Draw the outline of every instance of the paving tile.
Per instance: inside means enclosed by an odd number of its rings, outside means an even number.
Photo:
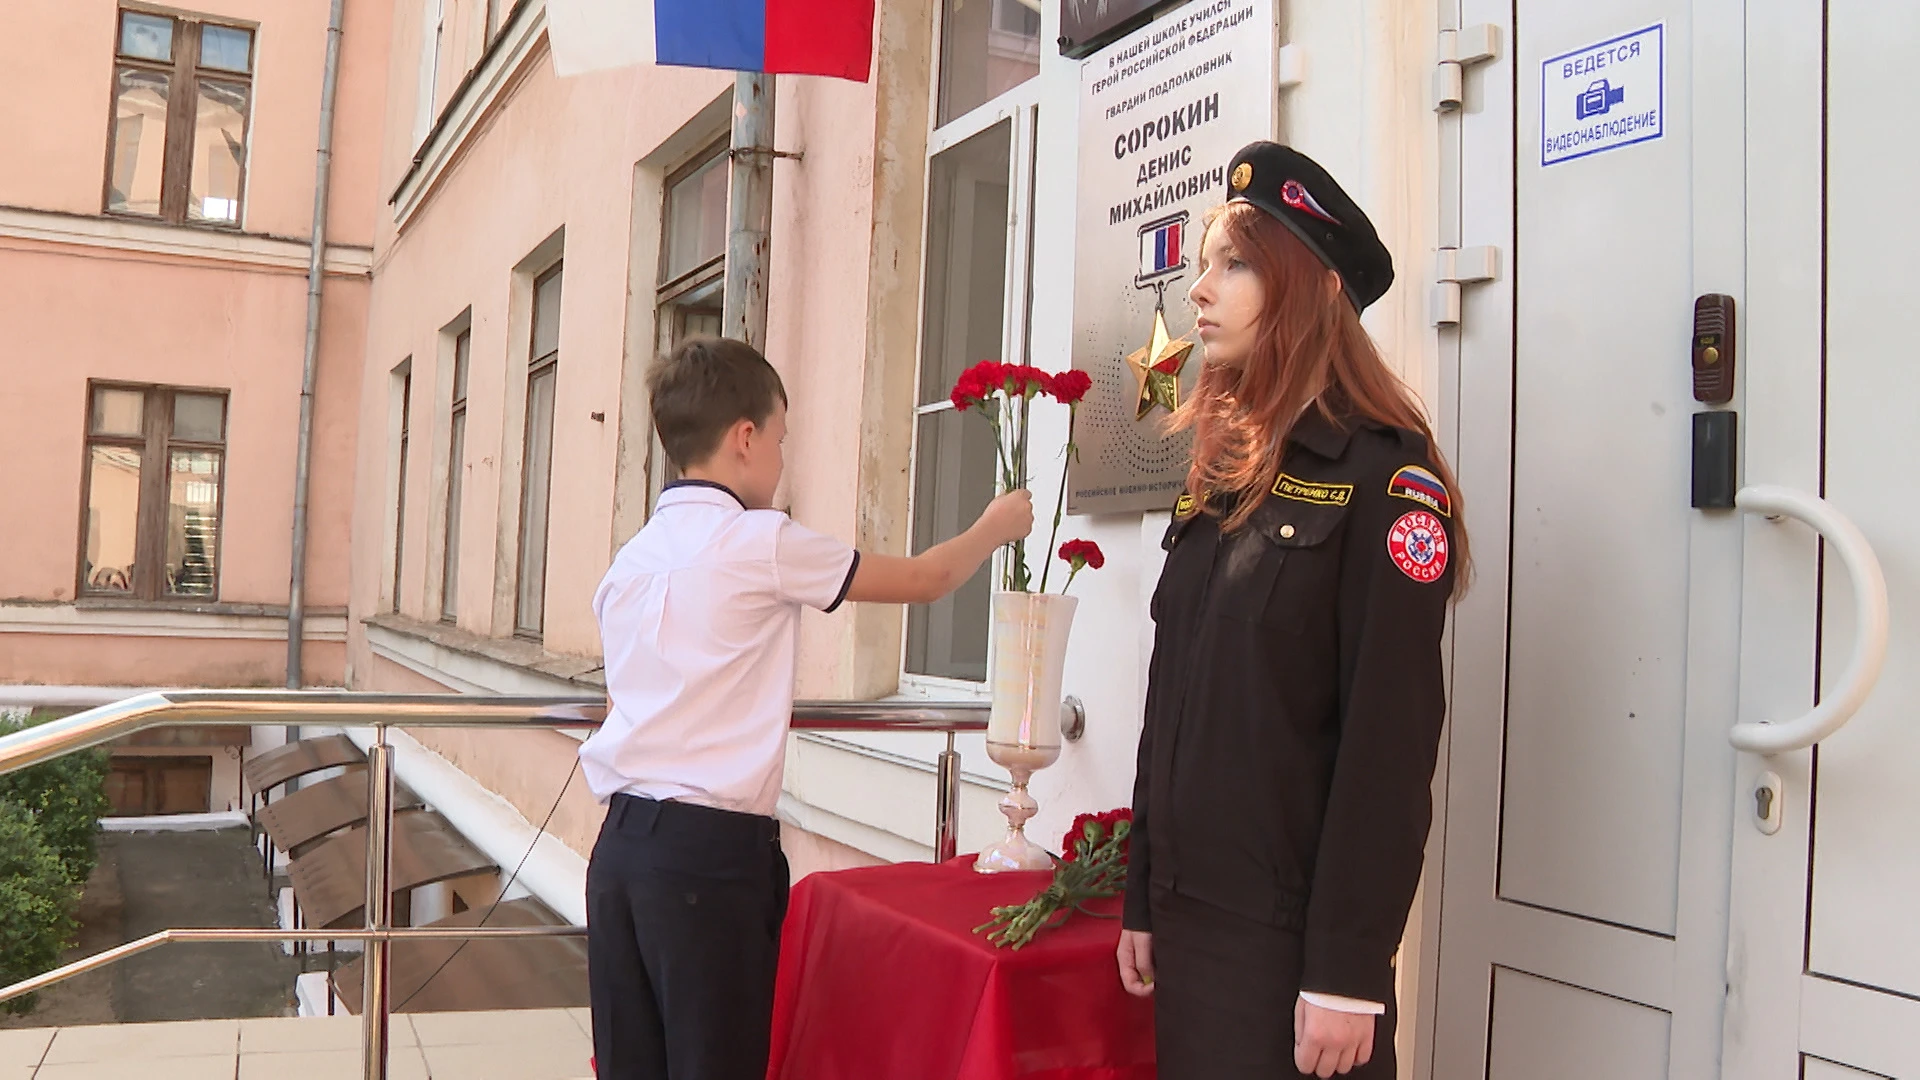
[[[468,1045],[513,1044],[587,1046],[589,1039],[568,1012],[562,1009],[410,1013],[421,1047]]]
[[[47,1065],[71,1063],[113,1061],[150,1061],[156,1059],[224,1054],[230,1063],[237,1052],[239,1020],[217,1020],[104,1025],[61,1028],[44,1059]],[[142,1080],[158,1080],[148,1075]]]
[[[431,1075],[436,1080],[575,1080],[587,1072],[589,1053],[583,1047],[548,1044],[523,1044],[503,1043],[488,1045],[430,1046],[423,1048]]]
[[[293,1053],[243,1053],[239,1058],[238,1080],[360,1080],[364,1076],[362,1053],[357,1048],[321,1050]],[[389,1058],[389,1080],[430,1080],[427,1068],[418,1048],[411,1046],[393,1046]]]
[[[40,1063],[57,1029],[49,1027],[0,1030],[0,1078],[12,1080],[12,1071],[22,1066],[32,1068]]]
[[[591,1010],[586,1008],[571,1008],[566,1011],[572,1016],[583,1032],[591,1039],[592,1031]]]
[[[329,1017],[278,1017],[240,1020],[240,1053],[287,1053],[305,1051],[359,1050],[362,1042],[362,1019],[348,1014]],[[393,1046],[416,1046],[413,1028],[403,1017],[395,1016],[389,1021],[389,1044]]]
[[[143,1080],[232,1080],[235,1074],[236,1055],[232,1052],[222,1055],[179,1056],[154,1059],[137,1058],[44,1065],[34,1074],[34,1080],[128,1080],[131,1076]]]

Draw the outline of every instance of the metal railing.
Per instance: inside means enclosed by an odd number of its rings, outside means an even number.
[[[102,952],[0,990],[3,1002],[171,942],[363,942],[363,1060],[365,1080],[386,1080],[390,1006],[390,947],[398,939],[466,939],[581,935],[584,926],[471,927],[392,927],[391,830],[394,782],[390,728],[432,727],[587,731],[598,727],[607,713],[605,698],[401,694],[319,691],[158,691],[141,694],[0,738],[0,775],[158,726],[314,725],[373,728],[368,748],[367,889],[363,930],[303,930],[243,928],[169,929]],[[987,703],[841,702],[796,702],[792,730],[819,732],[918,731],[948,736],[936,767],[935,857],[945,861],[957,851],[959,756],[953,739],[957,732],[986,730]]]

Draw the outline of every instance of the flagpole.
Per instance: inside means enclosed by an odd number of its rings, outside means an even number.
[[[723,292],[722,333],[764,351],[767,325],[768,272],[770,257],[774,151],[775,75],[743,72],[737,76],[734,98],[730,169],[728,235]]]

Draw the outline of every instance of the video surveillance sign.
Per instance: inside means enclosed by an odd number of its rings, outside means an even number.
[[[1541,79],[1542,167],[1656,139],[1663,136],[1664,82],[1664,24],[1659,24],[1543,61]]]

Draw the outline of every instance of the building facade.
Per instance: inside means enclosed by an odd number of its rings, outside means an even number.
[[[284,686],[298,421],[302,393],[315,180],[328,5],[214,0],[189,8],[114,2],[26,5],[14,13],[19,36],[0,46],[8,83],[29,106],[0,110],[0,134],[10,166],[0,180],[0,310],[11,333],[6,393],[0,393],[0,449],[10,461],[8,557],[0,567],[0,682],[54,686]],[[380,104],[385,92],[387,3],[350,4],[340,64],[314,412],[304,680],[337,686],[344,676],[347,579],[358,385],[369,298]],[[248,741],[241,731],[157,733],[120,753],[115,778],[123,813],[224,809],[241,801],[234,760]]]
[[[1168,185],[1188,193],[1224,162],[1187,161],[1169,108],[1144,112],[1164,146],[1128,192],[1096,187],[1087,166],[1118,114],[1095,103],[1102,78],[1165,62],[1142,101],[1242,65],[1222,116],[1258,99],[1246,138],[1280,137],[1322,161],[1367,208],[1395,257],[1400,279],[1366,324],[1429,409],[1458,470],[1480,578],[1457,607],[1448,646],[1452,699],[1427,870],[1399,962],[1407,1076],[1843,1077],[1914,1074],[1920,940],[1904,907],[1920,877],[1909,827],[1920,807],[1899,766],[1914,753],[1911,675],[1886,659],[1912,643],[1914,514],[1899,477],[1920,395],[1896,317],[1914,292],[1913,148],[1879,127],[1920,31],[1911,6],[1744,4],[1723,0],[1284,3],[1220,0],[1154,5],[1142,28],[1063,53],[1064,5],[1025,0],[881,0],[871,82],[779,79],[768,350],[794,398],[783,509],[866,550],[905,553],[952,535],[992,493],[995,451],[981,425],[945,400],[959,370],[996,356],[1115,378],[1126,357],[1085,350],[1078,287],[1120,269],[1081,256],[1089,201],[1125,226]],[[556,78],[541,1],[409,0],[379,26],[389,91],[366,213],[372,282],[352,393],[350,589],[342,678],[360,689],[598,693],[599,655],[588,601],[613,552],[640,526],[668,474],[648,429],[641,369],[682,336],[714,328],[723,263],[730,74],[653,67]],[[1108,565],[1083,578],[1065,689],[1086,703],[1087,732],[1035,779],[1037,837],[1130,797],[1165,508],[1072,515],[1067,533],[1099,541]],[[538,848],[526,887],[566,914],[601,813],[575,781],[567,735],[434,732],[399,737],[402,780],[434,783],[436,807],[499,867]],[[795,735],[780,812],[799,872],[928,855],[936,737]],[[808,616],[802,631],[802,698],[983,700],[991,641],[987,574],[941,605]],[[102,387],[69,387],[107,425],[68,456],[111,471],[136,451],[201,462],[208,381],[156,381],[173,411],[128,435],[130,369],[103,363]],[[962,850],[994,835],[1004,775],[963,738]],[[69,593],[99,569],[49,557],[35,607],[92,617]],[[121,591],[199,587],[184,509],[175,574],[141,562]],[[226,213],[225,195],[162,185],[156,213]],[[1034,461],[1057,461],[1069,434],[1056,417],[1037,429]],[[1161,312],[1176,336],[1192,321],[1172,280]],[[135,40],[125,67],[149,75],[151,46]],[[524,839],[545,821],[566,852]],[[1041,469],[1034,494],[1050,506],[1058,479]],[[1221,33],[1261,31],[1228,58]],[[1072,3],[1076,28],[1104,7]]]

